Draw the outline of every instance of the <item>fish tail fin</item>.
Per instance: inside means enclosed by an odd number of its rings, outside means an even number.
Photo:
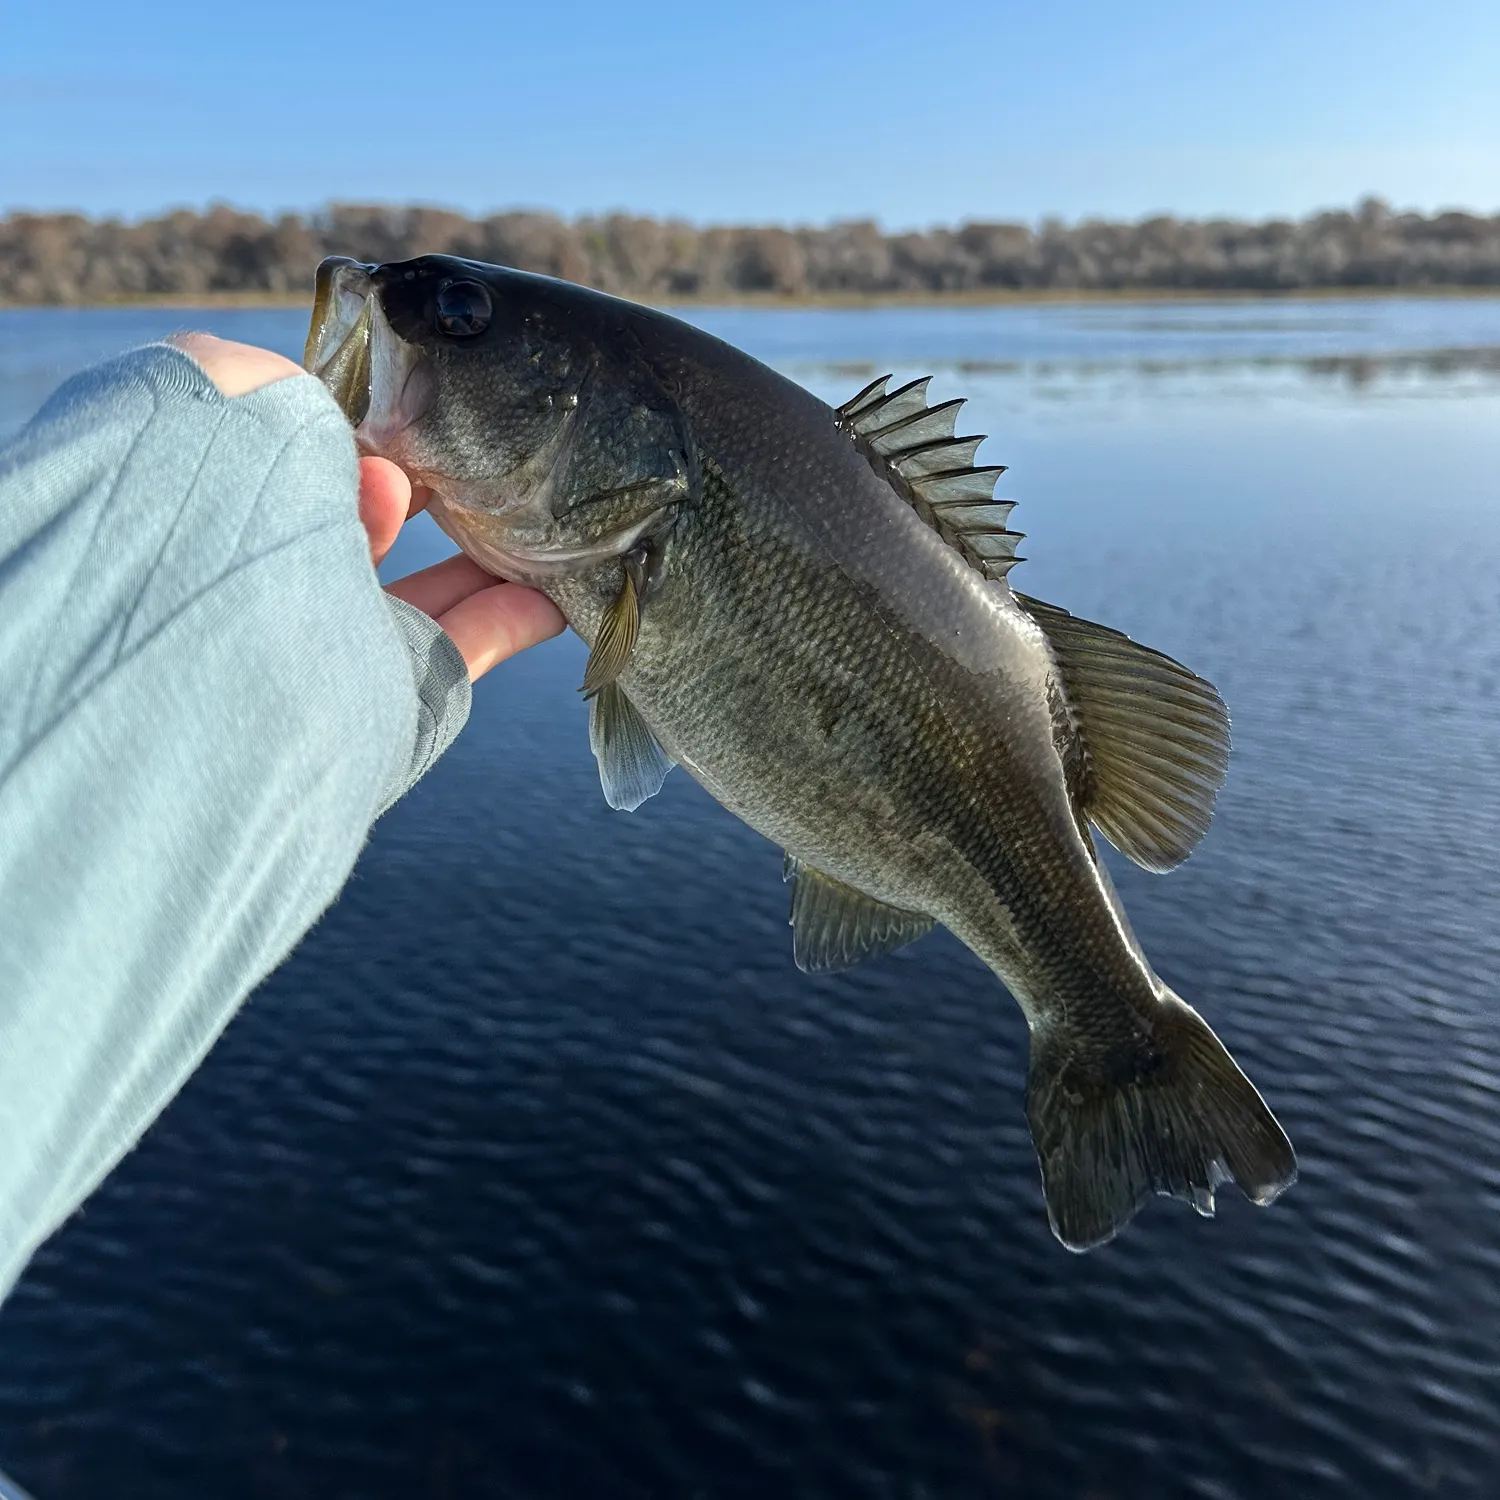
[[[1159,1012],[1139,1049],[1121,1062],[1113,1049],[1107,1057],[1062,1027],[1033,1031],[1027,1109],[1053,1232],[1067,1248],[1082,1252],[1113,1238],[1152,1193],[1183,1198],[1205,1216],[1213,1214],[1216,1188],[1231,1180],[1257,1205],[1269,1204],[1297,1178],[1296,1160],[1290,1142],[1262,1098],[1200,1015],[1163,985]]]

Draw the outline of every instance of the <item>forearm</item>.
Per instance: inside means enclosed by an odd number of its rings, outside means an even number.
[[[452,643],[418,616],[398,626],[375,580],[356,507],[356,459],[347,427],[321,386],[298,377],[228,401],[186,356],[157,347],[70,382],[0,458],[0,1295],[34,1249],[134,1142],[195,1066],[251,988],[282,959],[343,885],[375,817],[439,752],[467,711],[467,675]]]

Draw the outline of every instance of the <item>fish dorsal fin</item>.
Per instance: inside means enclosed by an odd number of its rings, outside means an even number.
[[[784,880],[794,883],[790,919],[793,930],[793,955],[798,968],[808,973],[851,967],[868,957],[891,952],[925,935],[934,925],[934,919],[877,901],[788,854],[784,866]]]
[[[915,380],[890,393],[886,389],[890,375],[871,383],[835,411],[837,424],[871,465],[917,511],[918,515],[986,577],[1001,582],[1019,560],[1014,550],[1023,534],[1006,529],[1013,502],[993,500],[994,485],[1005,466],[976,466],[973,461],[983,437],[955,437],[955,423],[962,399],[929,406],[925,397],[931,376]]]
[[[1166,871],[1184,860],[1202,838],[1212,818],[1216,793],[1225,781],[1230,744],[1228,712],[1215,687],[1171,658],[1134,642],[1121,633],[1076,617],[1054,606],[1018,593],[1017,601],[1044,631],[1058,663],[1066,697],[1075,714],[1085,753],[1082,800],[1088,817],[1118,850],[1149,871]]]
[[[617,682],[609,681],[590,700],[589,736],[606,801],[614,809],[632,811],[658,792],[676,762],[668,756],[632,702]]]

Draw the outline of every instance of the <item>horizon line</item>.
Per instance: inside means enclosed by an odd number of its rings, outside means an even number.
[[[1227,213],[1195,215],[1158,207],[1138,214],[1114,216],[1100,212],[1071,216],[1053,212],[1035,217],[968,217],[892,225],[875,215],[842,215],[821,220],[696,218],[679,214],[662,214],[616,206],[573,213],[524,201],[473,212],[445,202],[415,199],[326,198],[315,206],[262,208],[219,197],[196,203],[180,202],[137,213],[97,213],[78,207],[39,208],[27,205],[0,205],[0,223],[18,219],[71,218],[97,224],[145,225],[185,213],[202,218],[221,210],[270,222],[287,217],[313,222],[336,211],[363,210],[446,213],[475,223],[511,215],[534,215],[573,225],[621,218],[695,229],[778,229],[815,232],[856,225],[872,225],[887,237],[907,233],[929,233],[975,225],[1006,225],[1041,230],[1053,225],[1072,230],[1091,223],[1139,226],[1167,218],[1181,224],[1229,223],[1262,225],[1286,222],[1299,223],[1334,214],[1358,214],[1369,205],[1393,216],[1432,219],[1453,215],[1482,219],[1500,218],[1500,202],[1492,209],[1457,203],[1429,209],[1395,205],[1382,195],[1368,191],[1349,201],[1327,203],[1305,211],[1256,215]]]

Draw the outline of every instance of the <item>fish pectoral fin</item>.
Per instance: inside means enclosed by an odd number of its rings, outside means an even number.
[[[1027,1111],[1053,1233],[1069,1250],[1086,1251],[1112,1238],[1153,1193],[1181,1198],[1206,1217],[1214,1214],[1216,1189],[1232,1181],[1257,1205],[1267,1205],[1296,1180],[1297,1164],[1292,1146],[1269,1108],[1198,1013],[1163,985],[1157,1007],[1132,1050],[1115,1037],[1106,1045],[1070,1029],[1066,1022],[1033,1026],[1027,1096]]]
[[[668,756],[634,704],[616,682],[607,682],[590,701],[589,743],[598,764],[602,788],[607,802],[614,809],[633,811],[660,790],[675,762]]]
[[[935,924],[931,917],[883,903],[787,854],[784,866],[784,880],[793,883],[790,922],[793,928],[793,956],[798,968],[808,973],[848,968],[867,958],[895,950],[927,934]]]
[[[634,570],[626,566],[620,591],[603,616],[585,670],[581,690],[585,698],[592,699],[607,685],[613,682],[627,665],[638,638],[640,621],[640,596]]]
[[[1117,849],[1145,869],[1165,872],[1187,857],[1204,835],[1212,819],[1215,797],[1225,780],[1230,743],[1228,710],[1214,687],[1168,656],[1136,643],[1118,631],[1075,617],[1052,605],[1018,594],[1017,600],[1043,630],[1057,660],[1066,697],[1076,714],[1086,760],[1083,811]]]

